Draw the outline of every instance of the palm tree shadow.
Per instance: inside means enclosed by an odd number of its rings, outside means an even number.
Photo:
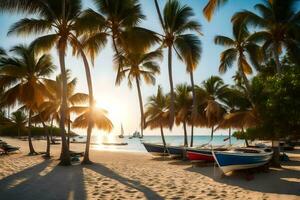
[[[269,172],[259,172],[254,174],[254,180],[248,181],[245,179],[246,175],[245,171],[238,171],[229,175],[221,176],[221,173],[218,167],[192,167],[185,169],[188,171],[199,173],[210,178],[214,179],[214,181],[225,184],[233,186],[237,186],[245,189],[259,192],[281,194],[296,195],[300,195],[299,185],[299,180],[292,180],[300,176],[300,171],[291,169],[286,167],[300,165],[300,161],[290,161],[283,164],[285,165],[280,169],[270,168]]]
[[[147,187],[143,185],[141,185],[139,181],[137,181],[125,178],[126,177],[121,176],[112,170],[100,164],[94,163],[96,164],[86,166],[86,168],[87,168],[101,175],[117,181],[121,183],[122,184],[135,189],[143,193],[147,199],[149,199],[162,200],[163,198],[158,194],[154,191]]]
[[[0,181],[0,196],[6,199],[14,200],[23,199],[21,200],[42,199],[86,199],[86,192],[84,186],[82,166],[70,166],[72,167],[55,166],[49,170],[49,172],[44,175],[41,173],[52,161],[46,161],[40,164],[23,171],[10,176]],[[12,183],[16,181],[21,178],[25,178],[24,181],[10,188],[4,187],[8,183]]]

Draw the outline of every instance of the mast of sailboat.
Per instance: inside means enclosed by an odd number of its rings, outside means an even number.
[[[121,124],[121,136],[125,135],[124,134],[124,131],[122,123]]]

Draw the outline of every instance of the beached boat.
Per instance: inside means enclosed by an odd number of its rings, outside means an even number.
[[[188,148],[187,151],[187,156],[189,160],[194,161],[200,161],[213,162],[214,160],[213,154],[212,153],[212,149],[210,148]],[[218,148],[214,148],[215,151],[223,151],[228,150],[227,148],[219,147]]]
[[[272,149],[266,148],[237,148],[232,150],[226,151],[217,151],[213,150],[212,153],[217,163],[221,170],[225,173],[236,170],[247,169],[258,167],[266,164],[271,160],[273,153]]]
[[[147,151],[153,155],[158,156],[164,156],[169,155],[168,150],[168,149],[164,147],[165,146],[161,144],[157,144],[147,143],[143,142],[142,144],[143,144]]]
[[[183,146],[166,146],[167,148],[168,153],[172,156],[181,157],[183,156],[185,151],[185,147]]]
[[[108,142],[103,142],[102,145],[104,145],[109,146],[107,145],[116,146],[121,146],[128,145],[128,143],[126,142],[119,142],[121,143],[111,142],[112,143]]]

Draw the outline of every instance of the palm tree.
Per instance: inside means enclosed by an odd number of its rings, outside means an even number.
[[[162,51],[160,50],[151,51],[147,48],[145,48],[143,44],[139,43],[140,48],[136,48],[135,46],[136,41],[131,44],[127,41],[126,46],[124,44],[122,47],[122,52],[116,59],[122,63],[122,69],[120,70],[120,74],[117,81],[119,84],[126,76],[128,80],[128,84],[129,88],[131,88],[134,80],[136,85],[138,93],[139,102],[141,118],[140,120],[141,126],[141,137],[143,137],[143,130],[145,127],[145,121],[143,107],[143,102],[141,88],[141,84],[142,78],[146,84],[150,84],[155,85],[155,76],[160,73],[160,69],[159,65],[156,60],[162,59]]]
[[[213,138],[213,134],[215,130],[215,126],[221,121],[225,112],[224,106],[221,104],[221,100],[223,99],[226,92],[227,85],[225,85],[223,81],[220,77],[216,76],[212,76],[206,80],[202,83],[202,87],[197,86],[195,89],[196,91],[197,96],[202,97],[197,101],[198,107],[202,108],[197,110],[200,111],[199,116],[200,125],[204,125],[211,128],[211,137],[210,142]]]
[[[2,100],[2,104],[9,106],[15,105],[17,101],[18,102],[25,105],[25,107],[29,110],[28,123],[28,138],[29,144],[30,154],[35,154],[31,139],[31,119],[34,109],[36,105],[40,105],[43,101],[45,97],[47,90],[42,81],[47,77],[54,71],[55,67],[52,62],[51,56],[46,54],[36,57],[33,49],[23,45],[12,47],[11,51],[16,55],[13,57],[5,57],[1,59],[0,64],[0,76],[6,80],[6,85],[11,85],[5,91]]]
[[[255,4],[255,8],[258,10],[259,14],[254,13],[250,11],[246,10],[236,13],[232,18],[233,23],[239,23],[244,22],[255,27],[260,27],[262,30],[255,33],[251,36],[253,40],[260,41],[264,41],[263,48],[265,51],[272,52],[276,65],[277,70],[278,74],[281,70],[281,66],[279,58],[281,52],[283,47],[284,47],[289,51],[298,56],[299,50],[299,41],[297,41],[296,36],[299,32],[299,28],[300,18],[299,19],[300,12],[297,8],[297,0],[269,0],[262,3]]]
[[[179,58],[183,59],[185,63],[190,64],[195,67],[197,63],[198,58],[198,49],[194,49],[197,50],[194,54],[190,54],[192,49],[198,46],[198,42],[196,37],[192,34],[185,32],[195,31],[200,33],[200,25],[198,22],[191,19],[194,15],[192,8],[186,5],[182,6],[178,0],[168,0],[165,6],[163,11],[163,15],[161,14],[157,0],[154,0],[156,7],[157,12],[160,20],[162,29],[164,30],[163,41],[163,47],[166,47],[168,50],[168,67],[170,90],[170,120],[169,127],[172,128],[174,121],[175,114],[174,105],[175,97],[173,84],[172,65],[172,59],[173,49],[174,49]]]
[[[90,126],[91,123],[92,125],[92,129],[95,127],[102,130],[109,132],[112,130],[113,126],[112,122],[110,120],[106,115],[107,115],[107,111],[103,109],[93,107],[92,110],[90,107],[78,106],[73,106],[75,107],[71,108],[71,112],[74,112],[80,115],[73,121],[72,126],[74,128],[86,128]],[[84,156],[84,160],[89,161],[87,162],[92,163],[89,158],[89,148],[86,148],[86,150]]]
[[[61,98],[62,91],[61,86],[62,82],[61,75],[58,75],[55,80],[46,79],[44,82],[50,93],[50,95],[47,100],[42,103],[41,106],[41,110],[49,115],[51,119],[51,124],[53,124],[53,120],[54,120],[59,123],[60,118],[61,100],[60,96]],[[67,92],[68,90],[67,97],[67,102],[68,112],[66,113],[67,117],[66,122],[65,122],[68,128],[68,145],[69,147],[71,128],[71,122],[69,109],[72,109],[70,108],[79,104],[86,103],[88,99],[88,95],[83,93],[75,93],[76,83],[77,85],[77,80],[78,79],[74,78],[70,80],[70,72],[71,71],[67,70]]]
[[[206,5],[203,10],[203,14],[208,21],[211,21],[213,15],[216,9],[218,8],[227,2],[229,0],[209,0],[207,4]]]
[[[160,129],[162,140],[164,147],[166,147],[166,142],[163,130],[164,127],[168,127],[168,121],[169,123],[168,116],[169,114],[168,109],[168,98],[167,96],[163,94],[162,87],[158,86],[157,94],[149,97],[148,100],[145,113],[146,124],[145,128],[150,126],[150,129],[160,128]]]
[[[50,34],[37,38],[33,43],[33,45],[38,52],[48,50],[54,46],[56,46],[58,51],[60,64],[63,87],[60,125],[62,140],[62,151],[60,164],[65,165],[70,165],[70,160],[64,125],[66,116],[65,115],[67,107],[67,85],[65,63],[65,57],[67,45],[69,44],[73,47],[73,52],[82,57],[85,69],[90,100],[89,100],[91,108],[94,101],[93,97],[92,84],[88,60],[87,60],[84,48],[87,47],[78,40],[78,36],[95,31],[95,26],[90,25],[95,20],[88,20],[80,15],[81,13],[81,0],[74,0],[70,1],[66,0],[61,1],[45,0],[32,1],[32,0],[17,1],[13,0],[13,1],[0,2],[0,8],[5,9],[23,11],[36,14],[39,18],[37,19],[30,19],[26,18],[18,22],[11,27],[9,33],[25,34],[32,33],[42,33],[52,31]],[[101,37],[96,39],[93,36],[92,40],[96,43],[92,46],[99,48],[105,42],[105,38]],[[87,132],[88,138],[90,138],[91,132],[91,127],[88,127]]]
[[[184,146],[188,147],[187,128],[187,123],[189,116],[190,118],[191,112],[192,98],[190,88],[187,84],[180,84],[176,86],[176,90],[175,95],[176,93],[175,100],[175,112],[176,114],[175,121],[178,126],[181,122],[183,124],[184,134]]]
[[[247,60],[247,56],[254,66],[258,65],[262,58],[259,46],[253,42],[250,34],[247,28],[244,24],[240,23],[233,24],[233,38],[228,38],[230,37],[220,35],[216,36],[214,40],[216,44],[221,45],[228,48],[221,53],[220,57],[220,61],[219,72],[224,73],[233,65],[234,61],[237,61],[238,72],[239,72],[248,91],[249,94],[251,90],[249,82],[245,74],[252,74],[252,69],[250,65]]]
[[[120,42],[120,37],[123,31],[129,28],[136,26],[145,16],[142,14],[141,7],[137,0],[109,0],[111,1],[103,0],[93,0],[94,3],[97,9],[97,11],[90,9],[85,10],[82,15],[86,23],[88,20],[87,26],[93,27],[95,31],[90,36],[91,46],[95,41],[99,44],[108,36],[111,38],[113,47],[117,57],[121,53],[119,48]],[[90,54],[92,58],[97,54],[99,48],[90,48]],[[121,68],[121,62],[119,68],[118,66],[117,81]]]
[[[10,126],[17,128],[18,136],[19,137],[21,136],[21,132],[27,131],[26,126],[26,125],[28,121],[27,117],[23,111],[18,110],[14,112],[11,115],[10,120],[10,124],[11,122]]]

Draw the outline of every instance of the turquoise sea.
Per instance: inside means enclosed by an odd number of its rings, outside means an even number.
[[[114,135],[104,135],[100,136],[92,136],[92,149],[100,150],[119,151],[142,152],[147,152],[141,142],[159,143],[163,143],[160,136],[144,136],[142,139],[138,138],[134,138],[130,139],[127,135],[122,139],[118,138],[118,136]],[[170,136],[165,136],[167,144],[172,145],[183,145],[184,140],[183,136],[172,136],[168,135]],[[218,135],[213,137],[213,139],[210,144],[215,145],[229,145],[229,140],[223,141],[229,136],[225,135]],[[194,146],[199,146],[208,143],[210,139],[209,135],[194,136]],[[231,140],[231,144],[236,145],[243,145],[245,140],[238,140],[232,136]],[[103,145],[102,142],[107,143],[128,143],[128,145],[121,146],[117,145]],[[81,141],[81,142],[85,141],[85,136],[80,136],[80,138],[76,138],[76,141]],[[188,140],[190,144],[190,137],[189,136]]]

